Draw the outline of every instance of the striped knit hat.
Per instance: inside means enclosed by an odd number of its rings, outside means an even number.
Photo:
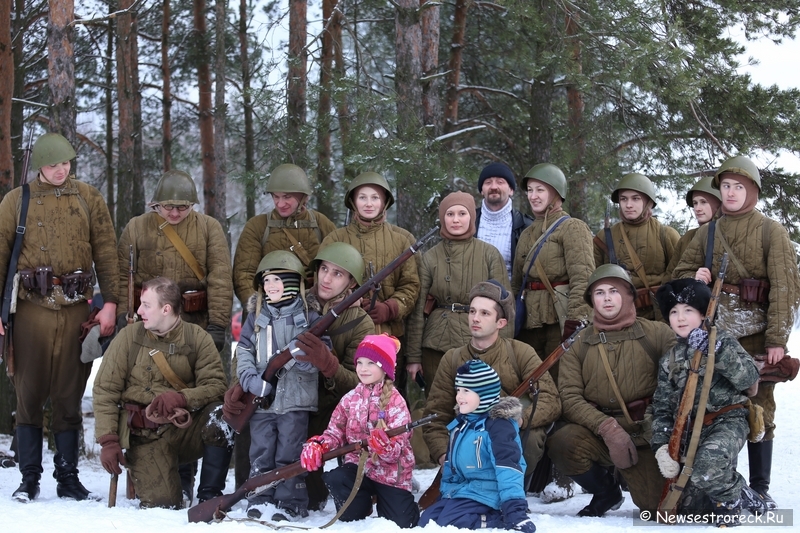
[[[277,269],[273,269],[271,270],[266,270],[262,272],[262,288],[263,286],[263,279],[268,275],[276,275],[282,280],[283,286],[283,294],[278,302],[270,302],[270,305],[277,307],[282,307],[290,302],[299,295],[300,291],[301,278],[299,274],[291,270]]]
[[[478,394],[480,398],[480,403],[474,413],[478,414],[487,412],[499,401],[501,388],[500,378],[494,369],[481,360],[475,359],[471,359],[459,367],[455,379],[455,387],[468,389]]]
[[[395,369],[397,354],[400,348],[400,341],[395,337],[385,333],[378,335],[366,335],[356,349],[355,359],[362,358],[366,358],[376,363],[386,374],[389,380],[395,381]]]

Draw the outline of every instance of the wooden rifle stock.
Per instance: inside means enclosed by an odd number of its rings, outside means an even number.
[[[276,485],[283,480],[296,476],[306,471],[299,461],[289,465],[254,476],[245,481],[236,491],[231,494],[219,496],[200,503],[188,510],[188,518],[190,523],[205,522],[223,518],[225,513],[234,505],[243,499],[250,493],[258,493]],[[366,438],[329,451],[323,455],[323,462],[357,451],[368,448],[368,444]],[[390,429],[386,431],[387,436],[392,437],[408,432],[419,426],[429,423],[438,415],[432,414],[415,421]]]
[[[322,337],[339,315],[361,299],[371,290],[378,291],[380,283],[402,264],[415,254],[425,243],[439,231],[439,227],[434,227],[424,236],[406,250],[385,267],[309,326],[306,331],[318,337]],[[246,392],[242,399],[246,406],[244,410],[234,418],[222,417],[238,434],[250,419],[258,406],[261,400],[252,393]],[[262,375],[263,381],[269,381],[273,378],[277,371],[289,362],[292,357],[287,345],[281,352],[270,358],[266,369]]]
[[[668,451],[671,458],[681,464],[681,448],[684,441],[684,436],[689,426],[689,419],[693,408],[699,377],[699,369],[703,354],[701,350],[696,350],[693,355],[690,369],[675,419],[668,446]],[[719,273],[714,283],[711,296],[704,320],[701,326],[705,331],[709,331],[714,321],[720,293],[728,265],[728,255],[726,251],[722,257]],[[678,499],[672,509],[664,509],[663,506],[667,497],[672,490],[678,490],[675,486],[676,478],[666,479],[659,504],[659,510],[674,513],[677,509]]]
[[[534,388],[537,381],[558,361],[574,342],[580,332],[587,326],[587,322],[581,322],[574,332],[548,355],[536,369],[524,380],[515,388],[511,395],[520,399],[527,392]],[[442,472],[442,466],[440,468],[428,489],[423,493],[418,502],[419,510],[424,510],[435,502],[439,497]],[[532,419],[533,413],[530,414]]]

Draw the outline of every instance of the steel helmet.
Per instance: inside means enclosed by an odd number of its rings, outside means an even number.
[[[364,282],[365,269],[363,257],[359,251],[350,244],[342,242],[333,242],[318,251],[317,255],[311,263],[310,267],[312,271],[316,272],[322,261],[327,261],[336,265],[346,270],[354,278],[359,286]]]
[[[183,171],[177,170],[169,170],[162,175],[157,184],[152,199],[151,204],[159,203],[163,204],[186,205],[192,205],[198,203],[196,186],[193,180],[189,174]]]
[[[267,193],[301,193],[310,196],[312,193],[311,185],[307,175],[303,169],[296,165],[292,164],[282,164],[277,167],[271,172],[266,189]]]
[[[352,197],[357,188],[364,185],[373,185],[382,188],[386,195],[386,204],[383,211],[388,209],[395,201],[388,183],[386,179],[380,174],[371,171],[367,171],[360,174],[350,183],[345,193],[345,206],[352,211],[357,211]]]
[[[70,161],[76,158],[76,153],[74,149],[67,139],[58,133],[46,133],[38,138],[32,147],[31,160],[31,167],[37,171],[43,167]]]
[[[720,186],[720,176],[724,173],[732,173],[746,177],[754,182],[761,191],[761,182],[760,171],[754,162],[749,158],[745,156],[735,156],[724,161],[715,174],[711,185],[718,190]]]
[[[283,250],[277,250],[269,253],[263,257],[259,263],[253,282],[255,290],[259,290],[262,285],[262,276],[265,271],[270,271],[275,270],[296,272],[300,277],[302,283],[304,276],[305,270],[301,261],[291,252]]]
[[[524,191],[527,186],[527,180],[532,179],[539,181],[551,186],[559,195],[562,201],[566,200],[567,188],[567,180],[562,170],[554,164],[548,163],[540,163],[531,168],[522,180],[522,186]]]
[[[656,190],[650,179],[646,176],[640,173],[629,173],[622,177],[613,191],[611,198],[614,203],[619,203],[619,192],[623,190],[632,190],[644,194],[652,201],[654,206],[656,205]]]
[[[686,200],[687,204],[691,209],[693,206],[692,201],[694,192],[701,192],[712,195],[721,201],[721,196],[719,190],[712,187],[713,176],[705,176],[698,181],[686,194]]]
[[[584,299],[589,306],[593,307],[593,302],[591,296],[592,287],[596,282],[605,278],[616,278],[625,281],[629,286],[632,294],[636,295],[636,290],[628,273],[621,267],[615,264],[605,264],[596,268],[590,277],[587,283],[587,287],[584,293]]]

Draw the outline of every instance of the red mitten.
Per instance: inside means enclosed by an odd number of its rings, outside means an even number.
[[[173,414],[176,408],[186,408],[187,404],[186,398],[181,393],[174,391],[167,391],[155,397],[151,403],[153,413],[166,418]]]
[[[223,413],[226,419],[230,420],[233,419],[245,409],[246,405],[242,399],[245,393],[239,382],[237,383],[227,391],[224,396]]]
[[[100,455],[101,463],[104,469],[111,474],[121,475],[122,471],[119,465],[125,465],[125,459],[119,441],[119,436],[112,434],[108,434],[99,438],[98,442],[102,447]]]
[[[303,449],[301,453],[300,460],[301,466],[308,471],[315,471],[322,467],[323,463],[323,456],[329,449],[328,444],[317,436],[311,438],[303,445]]]
[[[375,428],[370,431],[370,434],[367,440],[369,448],[375,453],[380,456],[386,454],[390,445],[390,439],[384,430],[379,428]]]

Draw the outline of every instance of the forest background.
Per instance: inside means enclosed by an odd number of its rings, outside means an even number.
[[[83,0],[0,0],[0,196],[19,184],[26,145],[45,131],[61,132],[77,148],[76,176],[104,192],[119,234],[131,218],[142,213],[159,176],[173,167],[191,172],[199,186],[203,212],[218,219],[234,241],[244,223],[268,204],[264,189],[271,168],[290,161],[306,169],[316,189],[312,205],[340,225],[346,220],[342,194],[350,180],[365,169],[382,173],[395,188],[394,222],[419,236],[435,222],[437,198],[455,189],[474,193],[479,169],[492,160],[506,162],[520,179],[533,164],[548,161],[562,168],[570,181],[566,210],[598,230],[610,191],[625,172],[646,173],[667,196],[680,199],[689,186],[733,154],[753,155],[762,169],[762,208],[786,226],[795,241],[800,241],[800,186],[797,175],[777,164],[779,153],[800,154],[800,90],[755,83],[743,67],[757,59],[742,59],[748,41],[793,39],[800,21],[800,1],[676,0],[447,0]],[[0,433],[10,433],[12,392],[6,379],[0,380]],[[688,222],[671,209],[658,214],[682,232]],[[796,58],[785,69],[798,68]]]

